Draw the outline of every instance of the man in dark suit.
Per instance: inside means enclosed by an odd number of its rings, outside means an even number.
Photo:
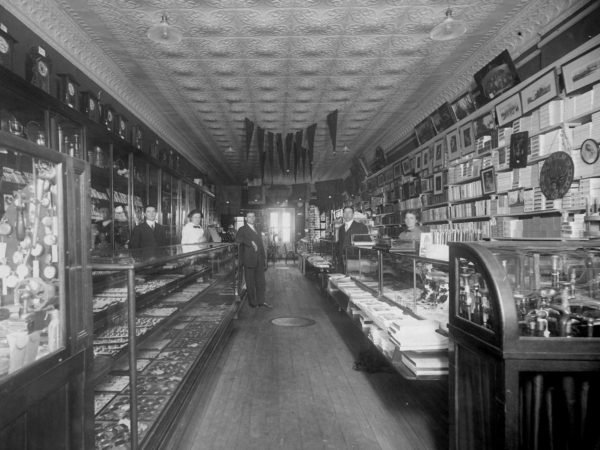
[[[362,223],[354,221],[354,207],[348,206],[343,209],[343,224],[339,225],[337,235],[338,233],[337,246],[337,258],[339,267],[343,273],[345,271],[345,250],[352,245],[352,236],[356,234],[369,234],[368,227]]]
[[[141,248],[150,249],[167,245],[166,232],[164,227],[156,222],[156,218],[157,212],[155,206],[147,206],[145,210],[145,220],[139,224],[133,229],[129,245],[130,248]]]
[[[261,234],[257,230],[255,226],[256,217],[254,212],[247,212],[246,217],[246,224],[239,228],[236,235],[236,241],[240,246],[240,250],[239,259],[244,268],[244,272],[248,296],[248,302],[250,307],[264,307],[271,308],[271,305],[265,302],[265,287],[266,255]]]

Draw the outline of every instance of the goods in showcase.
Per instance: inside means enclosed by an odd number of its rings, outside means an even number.
[[[57,168],[54,163],[11,151],[1,155],[3,171],[0,183],[3,199],[0,209],[2,215],[0,221],[0,281],[1,285],[0,308],[0,378],[31,364],[36,360],[63,347],[63,317],[61,311],[61,300],[59,272],[59,250],[60,230],[57,206],[60,189],[57,183]]]

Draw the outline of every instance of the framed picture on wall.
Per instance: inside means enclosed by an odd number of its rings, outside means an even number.
[[[435,173],[433,176],[433,184],[434,184],[433,188],[434,194],[439,194],[443,193],[443,178],[442,173]]]
[[[434,167],[439,167],[443,165],[444,155],[444,145],[445,141],[442,139],[440,140],[435,142],[433,148],[433,163]]]
[[[412,171],[411,162],[409,157],[404,158],[401,163],[402,169],[402,174],[406,176],[407,175],[409,175]]]
[[[395,179],[400,178],[402,175],[401,162],[398,162],[394,164],[393,169],[393,175]]]
[[[484,195],[491,194],[496,192],[496,187],[494,167],[488,167],[480,171],[480,176],[481,178],[482,192]]]
[[[479,117],[473,121],[473,129],[475,140],[484,136],[492,136],[493,131],[496,127],[494,116],[492,112],[490,112]]]
[[[523,89],[520,94],[521,98],[521,104],[523,113],[526,113],[551,100],[558,95],[556,71],[552,70]]]
[[[421,181],[421,192],[424,193],[430,192],[432,191],[432,187],[431,178],[421,178],[420,183]]]
[[[472,99],[470,94],[467,92],[457,100],[452,103],[451,107],[454,114],[457,120],[459,121],[466,117],[470,114],[476,110],[475,104]]]
[[[472,123],[470,122],[459,128],[460,138],[461,151],[461,155],[465,155],[469,154],[473,152],[475,148],[473,134],[473,130]]]
[[[430,117],[427,117],[415,127],[415,133],[420,146],[421,145],[435,136],[436,132],[432,121]]]
[[[495,98],[520,82],[519,77],[511,57],[508,51],[505,50],[487,64],[474,75],[474,79],[484,98],[490,100]]]
[[[522,115],[521,102],[519,93],[514,95],[503,101],[496,106],[496,115],[498,123],[501,126],[505,124],[510,123]]]
[[[456,121],[453,111],[449,104],[445,102],[430,116],[437,133],[441,133],[442,132],[454,124]]]
[[[393,179],[393,169],[391,168],[385,172],[385,181],[386,183],[390,183]]]
[[[457,158],[460,156],[459,141],[459,132],[457,128],[448,133],[446,137],[448,152],[448,160],[452,160]]]
[[[420,172],[422,167],[422,154],[420,151],[415,157],[415,168],[416,172]]]
[[[379,174],[377,177],[377,185],[378,187],[382,187],[385,183],[385,179],[384,174]]]
[[[422,151],[421,155],[422,157],[422,169],[424,170],[429,169],[430,159],[430,149],[431,148],[427,147]]]
[[[600,80],[600,48],[597,48],[562,66],[562,70],[566,93],[568,94],[597,81]]]

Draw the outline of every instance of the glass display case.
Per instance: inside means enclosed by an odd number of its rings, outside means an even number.
[[[116,430],[121,420],[131,421],[131,433],[126,432],[133,448],[138,448],[138,438],[150,440],[159,427],[160,420],[173,420],[173,415],[165,411],[182,401],[183,386],[191,375],[187,375],[200,359],[202,341],[196,338],[184,347],[193,351],[182,352],[186,358],[178,363],[177,376],[173,376],[172,369],[159,371],[154,367],[166,365],[176,351],[181,353],[180,345],[175,342],[168,344],[168,337],[174,335],[197,316],[199,321],[214,322],[214,327],[221,327],[225,321],[231,321],[239,305],[236,276],[237,272],[236,248],[235,244],[200,244],[162,247],[150,250],[138,249],[96,254],[92,260],[93,277],[94,355],[94,383],[99,385],[96,396],[99,403],[108,395],[103,382],[110,373],[119,374],[119,364],[140,370],[140,364],[149,365],[153,370],[144,372],[139,383],[136,370],[129,370],[128,384],[139,388],[123,390],[125,385],[120,386],[121,395],[112,394],[111,401],[105,401],[96,412],[97,444],[107,438],[113,446],[110,430]],[[214,287],[218,290],[213,294],[220,300],[212,309],[208,303],[197,307],[194,314],[177,325],[173,323],[178,314]],[[148,378],[169,388],[161,390],[161,397],[147,395]],[[138,408],[153,408],[150,421],[148,412],[138,417]],[[147,351],[147,347],[164,349],[167,355]],[[195,336],[189,328],[188,339]]]
[[[549,242],[532,241],[476,243],[450,243],[450,335],[452,340],[451,371],[452,414],[451,421],[452,448],[540,448],[554,445],[558,448],[592,448],[599,442],[600,433],[591,419],[599,414],[600,385],[600,250],[594,241]]]
[[[400,374],[409,379],[438,379],[448,374],[448,342],[447,333],[448,311],[448,262],[422,258],[415,254],[390,253],[386,249],[353,247],[346,248],[346,274],[332,274],[329,279],[328,292],[338,303],[339,307],[353,318],[373,343],[390,361]]]

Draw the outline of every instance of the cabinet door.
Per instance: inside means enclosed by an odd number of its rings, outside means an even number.
[[[2,168],[0,238],[0,400],[0,444],[6,448],[83,448],[91,446],[84,433],[89,427],[84,425],[85,410],[91,407],[89,390],[86,386],[86,370],[91,367],[89,306],[79,299],[89,298],[86,287],[89,234],[87,218],[89,214],[88,197],[89,175],[84,162],[68,158],[21,138],[0,132],[4,150],[0,156]]]

